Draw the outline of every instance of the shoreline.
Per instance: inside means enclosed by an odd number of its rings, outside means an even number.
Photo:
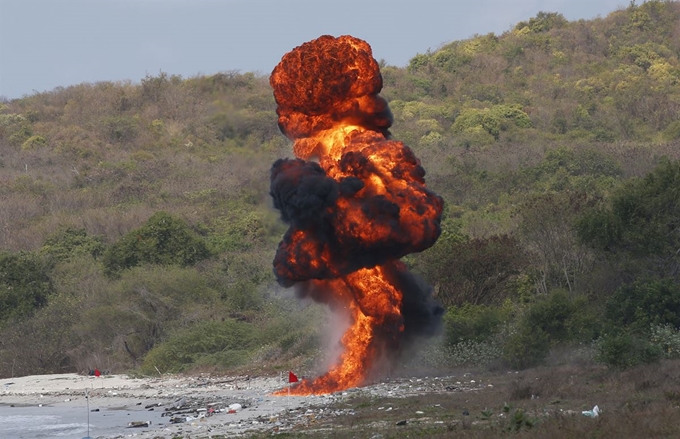
[[[140,438],[172,437],[201,434],[237,436],[247,432],[275,427],[279,413],[326,397],[273,396],[272,392],[284,388],[287,383],[280,377],[249,377],[171,376],[134,378],[123,375],[109,375],[96,377],[72,374],[37,375],[0,380],[0,436],[26,438],[52,437],[60,428],[59,437],[79,439],[86,436],[89,421],[89,433],[92,438],[113,438],[133,436]],[[150,424],[136,428],[129,428],[130,423]]]

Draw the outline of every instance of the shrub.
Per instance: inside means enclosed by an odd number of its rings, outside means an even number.
[[[470,108],[462,110],[460,114],[456,119],[452,127],[453,131],[457,133],[473,133],[481,128],[489,134],[496,140],[499,140],[500,132],[506,130],[513,126],[520,128],[526,128],[531,127],[531,120],[527,114],[522,110],[520,105],[507,105],[503,104],[483,109]]]
[[[558,289],[553,291],[547,296],[531,304],[519,321],[520,330],[512,336],[509,349],[516,350],[520,347],[511,344],[522,342],[533,346],[534,351],[531,355],[539,355],[544,347],[543,344],[546,339],[550,347],[560,343],[590,342],[599,335],[603,325],[598,308],[587,296],[574,296],[563,290]],[[537,344],[532,345],[531,339],[538,340]]]
[[[525,322],[529,327],[539,329],[547,335],[553,341],[565,341],[568,337],[568,327],[567,322],[571,317],[574,312],[574,308],[568,294],[562,290],[556,290],[547,298],[536,302],[529,310],[525,317]]]
[[[72,356],[74,346],[78,345],[80,341],[77,334],[73,329],[73,324],[78,319],[77,311],[78,305],[76,301],[66,295],[56,295],[50,299],[49,305],[38,310],[31,318],[25,319],[5,329],[0,335],[2,339],[2,355],[0,355],[0,376],[10,376],[10,372],[17,376],[36,374],[45,374],[71,372],[76,372]]]
[[[524,324],[520,324],[516,331],[507,338],[503,350],[503,357],[508,363],[511,368],[523,369],[539,365],[545,360],[550,348],[550,339],[548,334],[539,328]]]
[[[107,138],[111,141],[124,143],[132,141],[136,137],[139,130],[139,122],[137,117],[122,115],[116,116],[109,116],[102,121],[104,132]]]
[[[425,54],[418,54],[412,58],[409,62],[408,70],[410,73],[414,73],[419,70],[426,66],[429,62],[430,58],[430,54],[429,53]]]
[[[641,272],[645,275],[654,275],[660,277],[676,277],[680,267],[680,226],[680,193],[677,189],[680,185],[680,161],[663,160],[661,164],[642,179],[632,179],[623,184],[612,197],[610,205],[599,211],[588,213],[577,224],[577,230],[582,241],[603,249],[615,255],[636,260],[634,266],[627,268],[633,272]]]
[[[587,313],[587,309],[593,306],[586,299],[575,300],[565,290],[555,290],[548,297],[538,301],[530,307],[525,315],[523,320],[525,324],[532,328],[539,329],[549,337],[552,343],[571,341],[577,338],[578,332],[587,329],[582,327],[584,323],[594,324],[590,319],[583,319],[583,314]],[[576,321],[580,322],[575,325]]]
[[[461,133],[456,135],[456,144],[461,147],[468,149],[472,147],[488,146],[496,142],[496,139],[480,125],[467,129]]]
[[[187,330],[176,333],[165,342],[151,350],[146,356],[142,365],[142,371],[153,375],[156,367],[163,372],[181,372],[194,365],[232,367],[243,363],[249,358],[249,351],[257,345],[257,330],[252,325],[234,320],[229,319],[222,322],[211,321],[198,324]]]
[[[651,327],[649,340],[652,345],[657,347],[662,351],[664,358],[680,358],[680,330],[677,328],[669,324],[664,325],[656,325]]]
[[[219,294],[216,289],[217,285],[211,285],[205,273],[200,271],[193,267],[180,267],[176,265],[165,266],[159,265],[149,265],[151,266],[137,267],[126,271],[115,285],[120,296],[113,301],[135,299],[139,298],[141,288],[151,298],[155,297],[174,307],[187,307],[192,305],[205,304],[212,307],[219,299]]]
[[[55,233],[47,238],[39,253],[47,255],[57,260],[64,261],[76,256],[89,255],[96,258],[102,255],[105,247],[101,236],[89,236],[86,230],[68,227]]]
[[[640,364],[648,364],[656,361],[662,356],[662,351],[660,347],[651,343],[645,338],[633,335],[629,333],[604,335],[596,344],[597,350],[596,360],[613,368],[622,369]]]
[[[425,367],[444,370],[449,370],[454,367],[492,366],[502,358],[503,351],[499,336],[487,341],[481,342],[470,340],[463,341],[453,344],[445,343],[445,340],[439,339],[431,339],[420,344],[415,352],[409,352],[410,356],[406,360],[405,366],[419,368]]]
[[[581,217],[576,220],[575,229],[581,242],[585,243],[591,247],[603,250],[610,250],[621,238],[623,231],[621,221],[608,211],[601,209],[594,209],[584,213]]]
[[[49,275],[51,267],[46,261],[36,254],[23,252],[18,253],[0,252],[0,327],[11,318],[21,318],[29,315],[35,310],[46,305],[49,297],[55,291]]]
[[[31,125],[24,118],[24,121],[20,123],[12,123],[11,118],[7,125],[3,124],[3,122],[0,118],[0,129],[3,128],[2,131],[10,131],[11,133],[8,139],[10,144],[18,146],[22,145],[33,135],[33,131]],[[20,116],[16,119],[20,121],[23,116],[18,115],[16,116]]]
[[[680,139],[680,119],[670,123],[662,133],[665,140],[670,141]]]
[[[244,280],[239,280],[234,283],[229,285],[222,293],[222,298],[228,306],[230,311],[240,313],[249,311],[254,312],[260,309],[263,303],[263,299],[258,287],[255,283]]]
[[[669,324],[676,328],[680,326],[680,285],[672,279],[656,279],[652,280],[640,280],[628,285],[620,286],[606,303],[606,315],[611,322],[617,326],[630,328],[635,330],[646,331],[653,325],[664,325]]]
[[[452,346],[464,341],[468,341],[482,342],[490,340],[498,331],[500,325],[507,320],[506,312],[502,308],[482,305],[466,304],[460,307],[453,307],[449,308],[444,317],[445,330],[447,343]]]
[[[497,115],[493,114],[488,108],[482,109],[469,108],[462,111],[455,121],[452,127],[453,131],[457,133],[469,133],[481,129],[485,131],[497,141],[500,134],[501,123]]]
[[[111,280],[100,286],[95,295],[82,299],[84,309],[78,317],[75,328],[83,340],[81,359],[87,359],[94,356],[119,369],[138,365],[138,361],[149,351],[179,327],[188,326],[202,320],[213,320],[221,317],[225,310],[216,291],[208,286],[206,276],[195,269],[172,266],[149,265],[132,268],[123,272],[119,279]]]
[[[455,366],[485,366],[489,365],[502,357],[503,353],[500,343],[496,340],[491,340],[482,342],[470,340],[463,341],[451,346],[446,349],[447,361],[446,365],[450,367]]]
[[[534,17],[530,18],[528,22],[522,21],[515,25],[515,30],[522,30],[526,27],[530,33],[539,33],[546,32],[554,28],[560,28],[565,26],[568,22],[562,14],[554,12],[547,12],[541,11]]]
[[[536,176],[550,176],[556,173],[560,170],[564,170],[567,175],[574,176],[580,176],[589,175],[598,177],[602,176],[619,177],[622,173],[620,165],[612,158],[595,149],[588,148],[584,149],[575,149],[563,147],[559,147],[547,152],[543,162],[530,170],[536,173]]]
[[[121,270],[142,264],[174,265],[187,266],[208,258],[212,255],[203,238],[198,235],[182,220],[174,217],[164,212],[157,212],[140,228],[130,232],[106,251],[103,258],[104,266],[109,274],[114,274]]]
[[[572,301],[573,311],[566,323],[568,336],[568,341],[576,343],[589,343],[598,338],[605,326],[604,318],[602,320],[602,303],[584,294],[572,297]]]
[[[446,306],[461,306],[466,303],[477,304],[493,304],[501,302],[507,297],[509,291],[507,285],[524,265],[526,261],[518,242],[514,237],[505,235],[474,239],[467,239],[458,235],[448,235],[444,234],[434,246],[415,260],[415,267],[430,283],[438,286],[438,299]]]
[[[46,146],[47,142],[44,137],[37,135],[33,135],[23,142],[21,148],[24,150],[31,150],[37,148]]]
[[[257,212],[249,211],[245,209],[238,209],[235,213],[227,217],[222,217],[215,219],[214,223],[215,233],[211,234],[210,243],[217,253],[229,251],[244,251],[252,248],[254,244],[262,241],[266,234],[263,223],[262,215]]]

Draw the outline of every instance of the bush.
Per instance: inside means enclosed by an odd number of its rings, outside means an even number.
[[[577,149],[563,147],[559,147],[548,151],[542,163],[526,172],[535,172],[536,177],[550,177],[562,169],[568,176],[585,176],[587,175],[597,177],[619,177],[622,173],[620,165],[612,158],[593,148]]]
[[[446,340],[449,345],[453,346],[465,341],[484,342],[489,340],[498,332],[499,326],[507,320],[506,312],[501,308],[482,305],[477,305],[467,304],[460,307],[453,307],[449,308],[444,317]]]
[[[602,310],[603,306],[601,301],[597,301],[586,295],[578,295],[572,298],[573,309],[573,313],[566,323],[568,335],[568,341],[576,343],[589,343],[598,338],[605,327],[605,323],[602,318]]]
[[[651,327],[649,340],[652,345],[657,347],[662,351],[664,358],[680,358],[680,330],[672,325],[666,324],[664,325],[656,325]]]
[[[622,369],[640,364],[648,364],[659,360],[663,352],[660,347],[651,343],[643,337],[635,336],[629,333],[613,335],[606,335],[597,342],[597,351],[596,360],[613,368]]]
[[[466,340],[458,343],[449,347],[446,351],[447,362],[446,365],[450,367],[457,366],[487,366],[501,358],[503,354],[503,350],[497,340],[492,340],[481,342],[470,340]]]
[[[266,235],[262,217],[259,213],[240,208],[236,212],[228,217],[217,218],[214,222],[215,233],[210,236],[210,243],[217,253],[231,251],[240,252],[251,249],[254,244],[261,243]]]
[[[49,305],[38,310],[33,316],[6,328],[0,335],[2,339],[2,355],[0,355],[0,376],[20,376],[32,374],[46,374],[72,372],[76,372],[72,356],[74,349],[80,342],[77,334],[73,329],[73,324],[78,318],[77,310],[78,306],[77,302],[72,298],[65,295],[57,295],[50,299]]]
[[[568,24],[568,22],[562,14],[554,12],[547,12],[541,11],[534,17],[530,18],[528,22],[523,21],[516,24],[514,29],[518,31],[527,28],[530,33],[539,33],[546,32],[554,28],[561,28]]]
[[[669,324],[676,328],[680,326],[680,285],[672,279],[657,279],[653,280],[640,280],[628,285],[620,286],[606,303],[606,316],[615,326],[642,331],[646,331],[653,325],[664,325]]]
[[[503,348],[503,357],[508,363],[511,368],[523,369],[539,365],[544,361],[550,349],[550,338],[548,334],[539,328],[524,324],[520,324],[516,331],[508,337]]]
[[[132,141],[136,137],[139,130],[139,121],[137,117],[122,115],[110,116],[104,119],[102,122],[103,129],[106,136],[110,141],[124,143]]]
[[[450,344],[440,338],[424,340],[418,346],[416,352],[410,352],[404,366],[408,368],[431,368],[439,370],[449,370],[456,367],[471,367],[475,366],[484,367],[492,367],[497,364],[502,357],[503,352],[500,337],[495,337],[488,341],[480,342],[468,340]]]
[[[452,127],[453,131],[459,133],[473,132],[477,129],[481,128],[489,134],[497,141],[500,133],[501,124],[499,118],[488,109],[478,109],[470,108],[462,111],[455,121]]]
[[[549,296],[538,301],[531,306],[523,318],[523,323],[532,328],[542,330],[550,339],[551,343],[591,341],[599,332],[601,324],[596,306],[586,296],[577,296],[573,297],[568,292],[559,289],[553,291]]]
[[[22,150],[31,150],[37,148],[43,147],[47,145],[47,142],[44,137],[37,135],[33,135],[23,142],[21,146]]]
[[[144,373],[154,374],[157,368],[163,372],[181,372],[195,365],[231,367],[243,364],[249,357],[249,353],[257,344],[258,331],[255,327],[249,324],[230,319],[223,322],[210,321],[199,324],[187,330],[175,333],[170,339],[151,350],[145,357],[142,367]]]
[[[157,297],[174,307],[187,307],[193,305],[205,304],[212,307],[219,299],[218,285],[213,285],[204,273],[192,267],[180,267],[175,265],[167,266],[153,266],[139,267],[127,271],[116,285],[123,297],[127,296],[131,299],[139,299],[141,289],[149,293],[151,297]]]
[[[558,290],[553,291],[547,296],[530,305],[517,322],[518,327],[507,339],[504,350],[504,357],[512,367],[524,368],[534,366],[543,362],[551,347],[561,343],[589,343],[600,334],[603,325],[598,306],[586,296],[574,296],[563,290]]]
[[[174,217],[164,212],[157,212],[140,228],[130,232],[106,251],[103,258],[103,264],[109,274],[114,274],[122,270],[142,264],[177,265],[188,266],[212,256],[203,238],[198,235],[182,220]]]
[[[0,328],[11,318],[19,318],[27,316],[37,309],[46,305],[49,297],[55,291],[49,275],[51,268],[47,262],[36,254],[23,252],[17,253],[0,252]]]
[[[642,179],[632,179],[623,184],[612,197],[610,204],[604,209],[586,214],[577,224],[577,230],[582,241],[604,250],[623,259],[634,259],[635,263],[626,268],[637,278],[641,275],[663,277],[677,277],[680,269],[680,230],[678,218],[680,218],[680,193],[677,189],[680,185],[680,161],[663,160],[661,164]]]
[[[41,254],[48,255],[53,258],[60,261],[68,260],[74,256],[89,255],[95,258],[101,256],[104,251],[103,237],[99,236],[89,236],[85,229],[79,229],[70,227],[57,232],[46,239],[44,244],[40,251]]]
[[[524,319],[525,324],[530,327],[535,329],[539,329],[549,337],[551,341],[556,342],[564,341],[569,338],[568,323],[574,312],[574,307],[567,292],[562,290],[556,290],[547,298],[536,302],[528,311]]]
[[[93,358],[113,369],[120,370],[138,365],[145,354],[164,340],[178,328],[191,325],[201,321],[217,319],[225,315],[225,306],[221,303],[218,292],[209,285],[204,273],[190,267],[150,265],[137,267],[124,271],[118,279],[109,280],[102,285],[97,282],[94,286],[96,293],[82,291],[79,299],[83,308],[75,322],[75,328],[83,341],[80,347],[79,363],[84,366]],[[83,288],[79,285],[74,288],[64,289],[68,292]]]
[[[670,123],[663,132],[663,138],[669,142],[675,140],[680,139],[680,119]]]
[[[414,268],[430,283],[438,286],[438,299],[446,306],[461,306],[467,303],[474,304],[496,304],[503,301],[509,294],[508,284],[524,265],[526,261],[517,239],[508,235],[492,236],[487,238],[469,239],[454,234],[448,235],[444,234],[434,246],[415,260]]]
[[[499,140],[500,132],[506,130],[513,126],[520,128],[527,128],[532,126],[531,121],[528,115],[522,110],[520,105],[496,105],[490,108],[480,109],[473,108],[463,109],[451,127],[455,133],[473,133],[481,129],[489,134],[496,140]]]

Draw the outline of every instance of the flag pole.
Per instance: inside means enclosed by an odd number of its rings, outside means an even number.
[[[86,396],[86,400],[87,408],[86,406],[87,414],[87,437],[90,438],[90,417],[89,412],[90,414],[89,403],[89,393],[87,387],[85,390]]]

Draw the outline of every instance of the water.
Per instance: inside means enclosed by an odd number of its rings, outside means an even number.
[[[46,438],[81,439],[88,436],[88,414],[86,405],[69,407],[59,406],[17,406],[13,407],[0,404],[0,439],[41,439]],[[163,421],[158,413],[122,408],[116,409],[104,409],[98,412],[89,412],[89,436],[94,437],[113,437],[124,434],[139,433],[161,425]],[[129,421],[153,421],[151,428],[139,428],[131,429],[127,428]]]
[[[75,422],[74,416],[44,415],[39,414],[0,414],[0,433],[0,437],[10,439],[64,438],[81,438],[87,436],[87,422]],[[6,412],[4,410],[0,410],[0,413]]]

